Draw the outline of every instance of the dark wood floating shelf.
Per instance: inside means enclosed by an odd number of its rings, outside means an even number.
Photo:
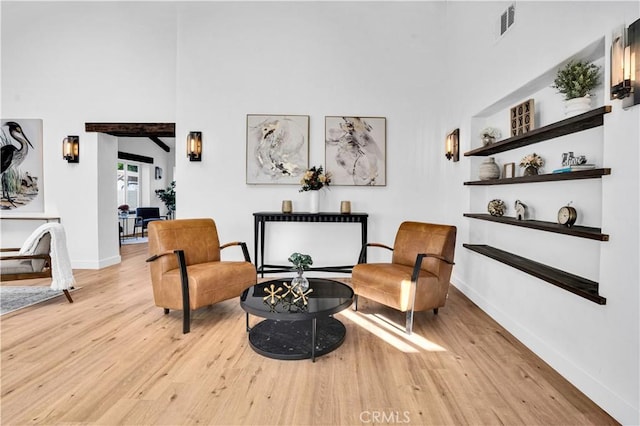
[[[597,168],[599,169],[594,169],[562,173],[553,173],[530,176],[522,176],[510,178],[493,179],[487,180],[470,181],[464,182],[464,185],[480,185],[484,186],[489,185],[499,185],[525,183],[557,181],[601,178],[602,176],[611,174],[611,168]]]
[[[611,106],[607,105],[579,115],[562,120],[540,128],[535,129],[523,134],[519,135],[488,145],[464,153],[464,156],[487,156],[518,148],[550,139],[585,130],[603,125],[603,115],[607,113],[611,112]]]
[[[487,245],[477,245],[464,243],[463,247],[475,252],[493,259],[548,282],[570,292],[596,303],[602,305],[606,304],[606,299],[598,294],[598,283],[528,259],[507,252]]]
[[[567,227],[558,223],[532,220],[518,220],[514,217],[508,217],[504,216],[498,217],[487,214],[464,213],[465,217],[500,223],[550,232],[562,234],[601,241],[609,241],[609,235],[601,233],[601,228],[578,226]]]

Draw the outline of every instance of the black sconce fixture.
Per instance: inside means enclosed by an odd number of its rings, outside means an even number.
[[[63,155],[63,159],[70,163],[79,163],[79,136],[68,136],[63,139],[62,147]]]
[[[639,72],[637,68],[637,59],[640,55],[640,20],[637,20],[627,28],[622,27],[618,33],[613,36],[611,51],[611,99],[622,99],[624,109],[640,103],[640,89]]]
[[[459,129],[455,129],[455,130],[448,134],[446,138],[445,145],[445,155],[448,160],[453,160],[453,162],[459,161]]]
[[[201,161],[202,155],[202,133],[198,131],[193,131],[189,133],[187,140],[187,155],[190,161]]]

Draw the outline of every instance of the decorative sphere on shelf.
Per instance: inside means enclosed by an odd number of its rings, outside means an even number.
[[[498,199],[493,199],[495,200],[491,200],[488,204],[488,212],[493,216],[499,217],[503,216],[506,210],[506,206],[504,202],[502,200]]]

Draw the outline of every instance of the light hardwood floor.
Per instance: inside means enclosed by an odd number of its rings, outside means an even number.
[[[166,316],[153,303],[146,256],[147,244],[122,246],[123,263],[99,271],[85,270],[75,271],[79,289],[72,294],[76,303],[68,304],[63,296],[1,317],[1,425],[47,424],[209,424],[294,425],[315,424],[356,425],[360,424],[509,425],[616,425],[615,421],[452,287],[448,302],[437,317],[428,312],[416,314],[415,332],[411,339],[387,324],[383,317],[402,324],[403,316],[374,302],[361,301],[357,314],[350,309],[336,315],[347,327],[347,337],[341,348],[316,360],[280,361],[259,356],[248,346],[243,313],[236,298],[195,312],[190,335],[181,334],[181,312],[174,312]],[[43,285],[47,280],[34,280],[27,283]],[[25,285],[25,281],[2,284]]]

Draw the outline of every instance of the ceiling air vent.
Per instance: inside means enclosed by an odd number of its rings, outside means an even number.
[[[500,31],[499,35],[501,36],[514,24],[515,18],[515,4],[511,4],[502,14],[500,18]]]

